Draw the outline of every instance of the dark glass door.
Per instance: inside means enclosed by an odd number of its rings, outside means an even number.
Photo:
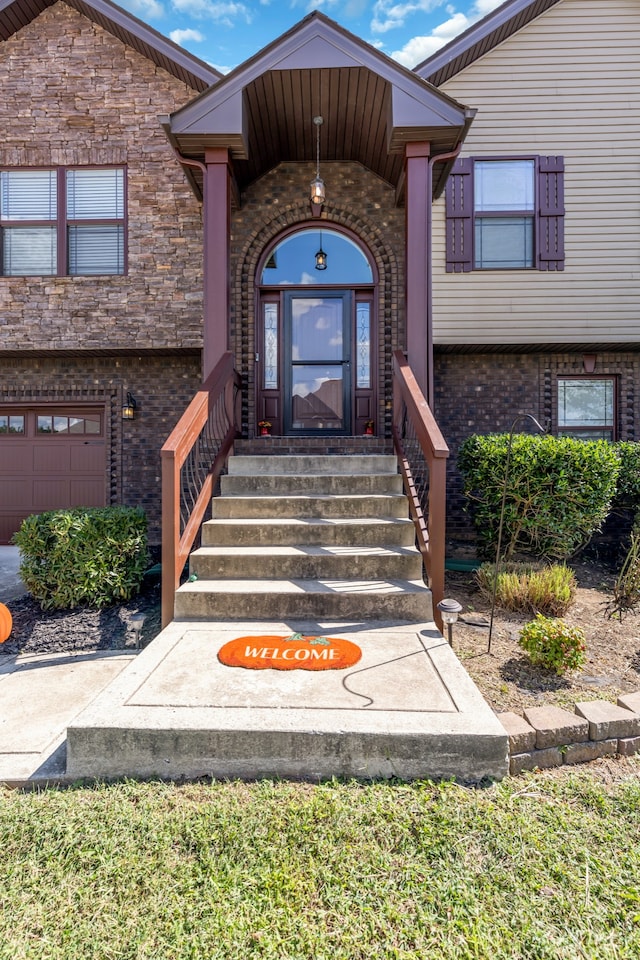
[[[351,349],[351,291],[310,290],[302,292],[287,291],[284,296],[285,383],[284,428],[287,434],[311,434],[318,433],[349,434],[351,430],[351,386],[350,371]]]

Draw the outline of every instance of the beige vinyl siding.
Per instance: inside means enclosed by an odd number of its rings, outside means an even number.
[[[463,156],[562,155],[565,159],[565,271],[541,272],[533,270],[475,271],[465,274],[446,274],[444,197],[434,207],[433,268],[434,338],[435,344],[640,343],[640,2],[636,0],[563,0],[441,88],[449,95],[479,110],[463,149]]]

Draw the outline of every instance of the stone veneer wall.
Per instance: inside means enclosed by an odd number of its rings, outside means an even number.
[[[245,393],[250,399],[243,411],[243,430],[252,432],[255,421],[254,396],[255,347],[254,330],[256,303],[256,269],[264,250],[288,227],[317,225],[318,230],[330,228],[332,224],[340,225],[352,231],[373,256],[379,277],[378,294],[378,337],[380,406],[377,421],[385,424],[387,436],[390,430],[391,404],[384,406],[384,396],[391,396],[391,353],[405,343],[404,274],[404,210],[395,206],[395,189],[357,163],[323,163],[321,172],[327,186],[327,199],[320,219],[313,219],[308,199],[310,182],[315,174],[313,163],[282,163],[248,188],[241,197],[241,209],[233,212],[231,224],[231,342],[246,388]]]
[[[60,1],[0,45],[0,127],[2,131],[0,166],[111,165],[126,164],[128,179],[128,275],[108,277],[0,277],[0,350],[179,347],[202,347],[202,241],[201,210],[156,118],[190,101],[196,92]]]
[[[160,448],[201,383],[200,353],[191,356],[88,357],[0,359],[0,403],[22,404],[55,402],[72,404],[95,403],[104,405],[106,429],[105,433],[107,461],[105,503],[142,507],[147,512],[150,544],[159,544],[161,539],[161,517]],[[122,421],[120,411],[129,390],[138,402],[134,421]]]
[[[557,380],[559,376],[584,375],[583,351],[572,353],[448,353],[436,349],[435,364],[435,415],[451,451],[448,467],[447,537],[458,540],[473,539],[472,523],[464,510],[466,501],[462,493],[461,477],[457,469],[457,455],[461,442],[471,434],[508,432],[514,419],[521,413],[530,413],[553,432],[557,430]],[[640,379],[640,353],[628,352],[597,353],[595,375],[609,375],[618,378],[618,438],[622,440],[640,440],[640,410],[636,401]],[[526,424],[517,427],[526,430]]]

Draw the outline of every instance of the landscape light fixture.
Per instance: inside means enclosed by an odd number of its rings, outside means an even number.
[[[130,624],[134,634],[135,647],[139,649],[143,626],[145,621],[145,614],[141,612],[135,612],[130,618]]]
[[[317,116],[312,120],[316,127],[316,176],[311,182],[311,186],[310,199],[314,216],[319,216],[326,197],[325,186],[324,182],[320,176],[320,128],[323,123],[323,116]]]
[[[461,604],[453,598],[448,598],[440,601],[437,606],[442,618],[443,624],[447,626],[448,640],[449,645],[452,646],[452,630],[453,626],[457,621],[462,608]]]
[[[130,392],[127,392],[126,396],[126,400],[122,407],[122,420],[133,420],[135,417],[135,412],[137,405],[136,401]]]

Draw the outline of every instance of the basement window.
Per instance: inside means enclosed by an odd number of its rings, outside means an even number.
[[[559,378],[558,385],[558,431],[560,435],[566,435],[581,439],[602,439],[613,441],[616,437],[616,400],[615,379],[604,377]]]

